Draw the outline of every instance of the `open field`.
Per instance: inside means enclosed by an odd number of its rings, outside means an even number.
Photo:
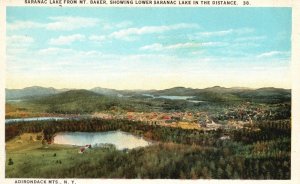
[[[171,161],[174,164],[180,164],[178,162],[183,159],[171,150],[175,149],[181,152],[190,153],[191,149],[206,150],[197,146],[192,147],[174,144],[173,143],[151,146],[145,149],[133,150],[128,153],[123,151],[119,151],[114,149],[96,148],[82,154],[78,154],[79,147],[66,146],[60,145],[47,145],[47,147],[42,145],[41,141],[30,140],[30,137],[34,137],[38,134],[22,134],[21,136],[8,142],[7,143],[6,151],[7,155],[6,170],[6,177],[19,178],[17,177],[28,178],[37,177],[41,178],[48,177],[60,178],[69,177],[99,177],[124,178],[122,177],[135,178],[141,177],[150,178],[156,176],[152,174],[140,176],[136,174],[142,171],[146,173],[151,171],[145,170],[156,167],[164,167],[162,169],[167,169],[170,160],[164,160],[164,158],[168,157],[177,158]],[[8,165],[9,157],[13,160],[13,165]],[[159,149],[164,149],[158,155],[157,154]],[[147,155],[147,160],[143,158]],[[115,166],[118,170],[113,169]]]

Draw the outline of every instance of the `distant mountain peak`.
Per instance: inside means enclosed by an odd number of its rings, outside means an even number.
[[[100,95],[92,91],[84,89],[76,89],[74,90],[70,90],[57,94],[58,95],[92,95],[96,96]]]
[[[44,96],[55,94],[59,93],[59,91],[52,87],[47,88],[39,86],[33,86],[29,87],[26,87],[22,89],[6,89],[6,99],[15,99],[31,97]]]
[[[170,88],[168,89],[185,89],[187,88],[182,86],[179,86]]]
[[[219,86],[214,86],[212,87],[204,88],[204,90],[221,90],[230,89],[228,88],[227,88]]]

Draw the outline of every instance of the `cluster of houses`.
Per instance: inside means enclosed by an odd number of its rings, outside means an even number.
[[[124,119],[134,121],[140,121],[148,123],[152,125],[171,126],[177,126],[179,122],[180,123],[188,123],[195,124],[198,126],[193,126],[194,128],[199,129],[211,130],[212,129],[217,129],[222,126],[221,125],[216,123],[204,112],[128,112],[122,113],[104,112],[94,113],[94,117],[96,117],[104,119]]]
[[[250,121],[262,119],[272,116],[272,111],[268,108],[270,107],[259,106],[261,107],[253,106],[249,105],[251,104],[243,104],[245,105],[241,105],[235,108],[231,108],[227,109],[224,113],[218,115],[218,118],[221,119],[231,120],[244,121]]]
[[[243,128],[245,124],[252,123],[258,119],[266,116],[270,116],[271,112],[269,109],[263,107],[253,106],[249,103],[246,103],[233,108],[226,109],[225,112],[217,114],[213,117],[208,115],[207,112],[128,112],[110,111],[95,113],[94,116],[104,119],[124,119],[132,121],[140,121],[148,123],[151,125],[172,126],[176,126],[180,123],[190,123],[194,128],[198,129],[207,130],[211,130],[221,128],[232,128],[236,129]],[[219,123],[223,121],[223,123]]]
[[[95,143],[97,144],[93,144],[93,147],[96,148],[96,147],[101,148],[99,147],[106,149],[116,149],[115,145],[114,144],[104,143]],[[91,144],[87,144],[87,145],[80,147],[78,153],[81,154],[82,154],[91,150],[92,148],[92,146]],[[125,151],[129,150],[127,149],[123,150]]]
[[[79,151],[77,152],[80,154],[82,154],[86,151],[92,148],[91,144],[88,144],[83,147],[80,147]]]
[[[135,121],[141,121],[151,123],[158,123],[156,124],[163,123],[169,123],[179,121],[191,122],[195,122],[200,118],[198,117],[202,116],[206,114],[202,112],[192,113],[194,112],[168,112],[170,113],[164,112],[127,112],[123,113],[103,112],[99,112],[101,113],[96,113],[95,112],[94,117],[98,117],[104,119],[123,119]]]

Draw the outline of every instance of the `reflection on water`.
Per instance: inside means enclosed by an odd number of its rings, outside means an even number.
[[[118,150],[127,149],[132,149],[138,147],[144,147],[150,145],[151,143],[142,138],[132,135],[132,134],[120,131],[109,131],[107,132],[68,132],[58,133],[54,138],[54,143],[57,144],[63,144],[70,145],[83,146],[89,144],[93,146],[101,144],[114,144]]]
[[[54,120],[59,120],[68,119],[70,118],[62,117],[35,117],[31,118],[22,118],[10,119],[6,119],[5,122],[6,123],[18,122],[29,121],[39,121]]]
[[[196,103],[201,103],[206,101],[194,100],[190,100],[196,96],[169,96],[171,95],[167,96],[169,95],[156,96],[149,94],[143,94],[143,96],[145,96],[153,98],[161,98],[173,100],[185,100],[189,102]]]
[[[155,98],[163,98],[173,100],[186,100],[190,98],[192,98],[195,96],[174,96],[166,95],[156,96],[149,94],[143,94],[143,96],[145,96]]]

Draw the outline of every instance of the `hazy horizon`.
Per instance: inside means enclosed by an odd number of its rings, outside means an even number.
[[[32,85],[34,86],[30,86],[19,88],[6,88],[4,89],[15,90],[21,90],[27,88],[36,87],[49,88],[53,88],[59,90],[67,89],[74,90],[82,90],[80,89],[86,90],[90,90],[96,88],[110,89],[115,90],[150,90],[163,90],[175,88],[182,88],[199,89],[204,89],[218,87],[230,89],[238,88],[245,89],[252,89],[252,90],[264,88],[275,88],[282,89],[291,90],[291,88],[284,88],[269,86],[261,87],[257,88],[245,87],[238,86],[228,87],[217,85],[200,88],[199,87],[197,88],[182,86],[175,86],[167,88],[163,88],[159,89],[158,88],[146,89],[124,89],[108,88],[101,86],[96,86],[89,88],[68,88],[62,87],[64,88],[58,88],[51,86],[46,86]]]
[[[291,73],[290,69],[291,57],[291,8],[181,8],[161,8],[157,9],[147,8],[130,9],[126,8],[58,8],[36,7],[7,7],[6,30],[6,88],[22,88],[29,86],[49,86],[57,88],[73,88],[88,89],[99,86],[112,89],[165,89],[177,86],[184,86],[194,88],[203,88],[215,86],[221,86],[228,87],[237,86],[253,88],[270,87],[291,89]]]

